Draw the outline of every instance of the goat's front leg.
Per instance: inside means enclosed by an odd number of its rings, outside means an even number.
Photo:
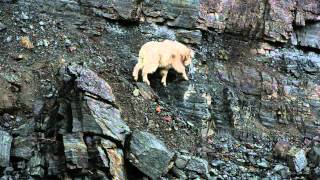
[[[189,80],[186,73],[185,67],[182,62],[174,62],[176,63],[172,63],[174,64],[172,65],[175,70],[179,73],[181,73],[183,77],[185,80]]]

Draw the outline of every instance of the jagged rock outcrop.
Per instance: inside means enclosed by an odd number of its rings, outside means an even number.
[[[72,99],[71,108],[73,117],[72,122],[72,132],[83,132],[90,133],[102,136],[106,136],[111,138],[123,144],[127,135],[130,133],[129,127],[125,124],[121,118],[119,110],[114,106],[115,98],[112,92],[111,88],[104,80],[99,77],[93,72],[89,70],[85,69],[80,66],[70,66],[65,70],[67,74],[62,75],[66,83],[73,84],[67,81],[74,81],[78,89],[85,93],[77,92],[71,95]],[[71,77],[66,79],[65,76]],[[78,114],[80,112],[83,114]],[[102,102],[104,101],[109,103]]]
[[[144,174],[152,179],[156,179],[164,176],[169,176],[169,171],[173,166],[173,160],[175,153],[168,149],[165,144],[150,133],[139,131],[135,131],[129,139],[131,131],[121,117],[116,101],[111,88],[108,83],[101,78],[94,72],[86,68],[83,65],[73,64],[72,65],[64,66],[59,70],[58,82],[61,86],[59,98],[54,104],[51,113],[45,114],[47,104],[40,100],[35,101],[33,108],[34,123],[29,126],[22,126],[15,130],[14,134],[19,136],[12,138],[7,132],[1,131],[2,142],[1,167],[10,167],[10,165],[14,165],[13,171],[16,176],[22,178],[54,178],[58,179],[69,178],[73,179],[83,177],[91,179],[97,178],[108,179],[132,179],[126,168],[134,166]],[[203,175],[203,163],[205,166],[205,174],[208,175],[208,162],[194,157],[182,171],[194,171]],[[6,172],[2,178],[13,178],[12,174]],[[11,142],[13,138],[12,147],[11,149]]]
[[[115,98],[109,85],[94,72],[79,65],[75,64],[61,68],[60,73],[60,78],[64,85],[61,97],[67,98],[61,102],[61,107],[67,108],[62,115],[68,119],[61,120],[65,128],[62,132],[65,158],[68,171],[73,172],[80,172],[87,174],[89,170],[95,167],[93,177],[99,177],[104,173],[103,177],[111,175],[112,179],[127,179],[124,167],[124,161],[123,146],[127,137],[130,133],[130,129],[122,119],[119,111],[115,105]]]

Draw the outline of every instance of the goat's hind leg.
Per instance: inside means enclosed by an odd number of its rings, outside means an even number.
[[[150,81],[148,79],[148,74],[152,74],[153,73],[157,70],[158,66],[157,64],[147,64],[149,65],[145,65],[142,70],[143,81],[149,85],[150,85]]]
[[[164,84],[162,85],[166,87],[167,86],[166,82],[168,71],[168,69],[165,69],[161,70],[161,74],[162,76],[161,83]]]

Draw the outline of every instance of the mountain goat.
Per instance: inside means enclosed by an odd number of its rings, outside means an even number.
[[[166,87],[166,80],[169,69],[173,68],[175,70],[179,73],[181,73],[184,79],[188,80],[185,69],[185,66],[189,65],[194,55],[194,51],[181,43],[174,41],[169,40],[165,40],[160,42],[155,41],[151,41],[144,44],[139,51],[139,55],[138,62],[135,66],[133,70],[133,76],[135,81],[138,81],[139,71],[142,70],[143,81],[149,85],[150,85],[150,81],[148,79],[148,74],[154,73],[160,67],[162,76],[161,83]]]

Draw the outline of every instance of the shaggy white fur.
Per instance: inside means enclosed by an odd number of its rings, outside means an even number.
[[[175,69],[179,73],[181,73],[184,79],[189,80],[186,74],[185,67],[190,64],[194,54],[193,50],[182,44],[176,41],[165,40],[161,42],[152,41],[145,43],[141,48],[139,52],[139,57],[138,62],[135,66],[133,70],[133,76],[135,81],[138,81],[139,71],[142,70],[143,81],[149,85],[150,85],[150,81],[148,79],[148,74],[154,73],[158,68],[161,68],[161,72],[162,78],[161,82],[165,87],[167,85],[166,82],[168,71],[171,68]]]

